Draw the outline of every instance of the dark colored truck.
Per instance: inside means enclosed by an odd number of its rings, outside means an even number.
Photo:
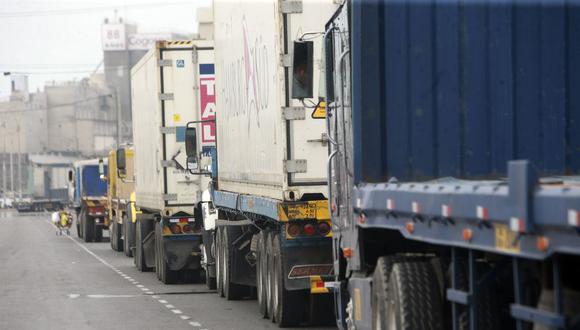
[[[101,242],[103,235],[103,230],[108,228],[108,219],[106,215],[107,195],[107,183],[100,178],[100,172],[107,173],[107,162],[99,163],[98,159],[74,162],[73,170],[69,171],[69,182],[72,188],[70,192],[73,207],[76,212],[76,225],[78,237],[83,238],[85,242]],[[104,168],[99,169],[100,166]]]
[[[327,23],[325,37],[327,104],[330,146],[329,197],[333,227],[335,281],[326,283],[334,292],[340,329],[565,329],[579,327],[580,297],[580,188],[577,175],[580,169],[580,131],[576,129],[580,118],[580,1],[374,1],[348,0]]]

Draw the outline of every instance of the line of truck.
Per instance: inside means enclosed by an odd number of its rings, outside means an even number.
[[[109,226],[112,248],[133,257],[139,271],[154,270],[161,282],[203,281],[225,299],[257,298],[259,314],[283,326],[334,321],[342,329],[567,329],[579,326],[578,256],[580,252],[580,189],[575,176],[580,168],[580,138],[575,129],[580,105],[575,94],[580,57],[574,42],[580,35],[580,1],[544,5],[541,0],[493,2],[433,1],[277,1],[239,2],[213,0],[214,40],[161,41],[132,69],[133,145],[116,149],[99,167],[108,184],[107,216],[103,220],[95,213],[99,206],[79,203],[79,237],[100,240],[99,223]],[[86,180],[83,173],[94,161],[77,170],[77,180]]]

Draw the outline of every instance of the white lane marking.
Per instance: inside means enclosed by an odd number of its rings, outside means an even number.
[[[118,295],[100,294],[94,294],[90,295],[87,295],[88,298],[127,298],[138,297],[138,295]]]
[[[136,287],[142,288],[145,286],[140,284],[135,286],[138,286]]]
[[[67,296],[72,299],[78,298],[80,295],[81,294],[68,294]]]
[[[142,291],[149,291],[149,289],[144,287],[145,288],[141,288]]]
[[[154,293],[152,291],[151,291],[144,292],[148,295],[152,295]]]
[[[186,320],[190,319],[190,317],[185,315],[181,315],[180,318],[184,320]]]
[[[157,301],[160,303],[165,304],[169,303],[165,300],[161,299]]]
[[[103,264],[112,270],[117,272],[117,269],[112,265],[80,243],[76,241],[72,236],[66,236],[74,243]],[[173,313],[178,314],[182,313],[180,310],[174,309],[175,307],[168,303],[165,307],[172,310]],[[196,327],[201,327],[201,324],[198,322],[189,322],[190,325]],[[77,298],[81,295],[77,294],[68,294],[69,298]],[[143,288],[143,285],[136,285],[140,283],[133,280],[131,282],[139,287]],[[53,225],[49,222],[46,222],[50,225]],[[152,297],[158,297],[157,295]],[[207,330],[206,328],[201,330]],[[187,318],[182,318],[185,320]],[[97,296],[99,295],[92,295]],[[93,297],[91,298],[97,298]]]
[[[153,295],[152,298],[157,299],[160,297],[156,295]]]

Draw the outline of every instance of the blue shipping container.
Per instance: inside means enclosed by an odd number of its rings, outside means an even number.
[[[100,179],[99,170],[98,165],[89,165],[83,167],[82,174],[82,184],[83,188],[82,195],[85,196],[106,196],[107,192],[107,186],[106,182]],[[107,172],[107,166],[105,166],[105,176]]]
[[[580,129],[574,127],[580,123],[580,0],[477,1],[385,1],[353,0],[352,5],[352,33],[353,114],[355,181],[382,182],[394,176],[401,180],[422,180],[447,176],[475,179],[505,177],[507,161],[515,159],[529,159],[542,175],[577,174],[580,168]]]

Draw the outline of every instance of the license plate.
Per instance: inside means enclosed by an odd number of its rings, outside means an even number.
[[[502,250],[509,252],[520,252],[520,245],[519,241],[516,241],[517,237],[517,232],[511,231],[507,225],[495,225],[495,245],[497,249]]]

